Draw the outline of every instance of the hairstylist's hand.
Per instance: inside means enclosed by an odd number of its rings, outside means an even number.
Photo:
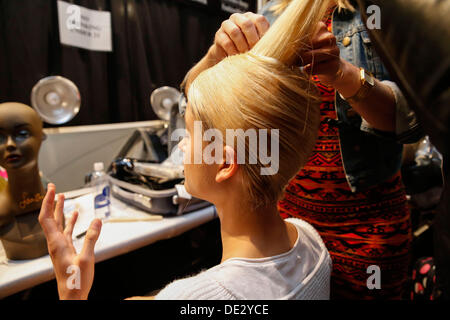
[[[79,212],[74,212],[64,231],[63,229],[63,218],[64,196],[59,194],[56,206],[54,205],[55,191],[55,185],[49,184],[47,193],[43,201],[39,219],[47,240],[48,250],[54,267],[60,299],[87,299],[90,290],[93,282],[95,258],[94,255],[94,247],[100,233],[102,224],[99,219],[94,219],[89,228],[85,237],[84,244],[80,254],[77,254],[72,242],[72,233]]]
[[[320,22],[316,33],[312,40],[312,48],[304,51],[300,53],[302,60],[305,72],[309,74],[317,75],[322,83],[332,86],[334,82],[338,80],[342,75],[341,66],[342,62],[340,58],[340,51],[336,43],[336,39],[332,33],[328,31],[326,24],[324,22]]]
[[[214,43],[209,52],[210,58],[214,59],[216,63],[228,56],[246,52],[252,48],[266,32],[269,28],[270,24],[264,16],[250,12],[244,13],[246,14],[235,13],[231,15],[229,19],[222,22],[221,26],[215,35]]]

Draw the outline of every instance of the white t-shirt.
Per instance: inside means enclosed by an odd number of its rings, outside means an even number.
[[[312,226],[303,220],[292,218],[284,220],[294,225],[298,232],[298,237],[292,249],[285,253],[270,257],[260,258],[231,258],[218,265],[191,277],[174,281],[161,290],[155,299],[166,300],[205,300],[209,299],[220,300],[242,300],[246,299],[255,300],[265,299],[270,300],[280,299],[309,300],[322,300],[329,299],[331,269],[332,265],[330,256],[320,236]]]

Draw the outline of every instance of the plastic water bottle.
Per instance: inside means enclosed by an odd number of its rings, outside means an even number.
[[[104,220],[108,219],[110,215],[110,190],[109,181],[107,176],[104,170],[104,165],[101,161],[94,164],[94,171],[92,177],[92,184],[94,191],[94,203],[95,217]]]

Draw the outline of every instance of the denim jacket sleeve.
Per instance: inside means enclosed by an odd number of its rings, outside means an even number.
[[[418,121],[414,111],[410,109],[406,100],[403,94],[397,85],[397,84],[389,80],[383,80],[380,82],[389,87],[394,96],[396,105],[395,122],[395,134],[393,137],[398,143],[405,144],[417,142],[419,140],[424,136],[423,130]],[[363,118],[360,129],[363,131],[377,135],[388,137],[388,135],[380,131],[375,129]]]
[[[389,74],[372,45],[369,34],[356,5],[356,11],[343,10],[340,12],[336,9],[333,15],[333,31],[340,49],[342,58],[358,67],[362,67],[373,73],[375,77],[390,88],[394,96],[396,108],[395,115],[395,132],[391,133],[382,132],[373,128],[362,118],[360,130],[385,138],[390,139],[401,144],[417,142],[424,134],[415,114],[409,107],[407,102],[403,94],[395,83],[391,81]],[[344,38],[347,38],[347,46],[344,45]]]

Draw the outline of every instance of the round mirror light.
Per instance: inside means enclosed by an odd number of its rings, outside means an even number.
[[[31,102],[33,107],[45,122],[58,125],[66,123],[73,119],[78,113],[80,109],[81,100],[79,91],[76,85],[68,79],[60,76],[52,76],[41,79],[33,88],[31,95]]]
[[[151,105],[153,110],[158,117],[163,120],[170,120],[170,115],[172,107],[177,103],[181,94],[177,89],[168,86],[164,86],[154,90],[151,95],[150,100]]]

